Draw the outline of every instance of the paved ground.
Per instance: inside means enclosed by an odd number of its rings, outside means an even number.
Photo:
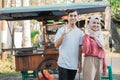
[[[112,71],[116,73],[120,73],[120,56],[107,56],[106,60],[107,64],[108,65],[112,66]]]
[[[22,78],[20,77],[8,77],[4,78],[1,78],[0,80],[22,80]],[[120,74],[113,74],[114,79],[112,80],[120,80]],[[82,75],[81,73],[79,77],[79,74],[77,74],[75,80],[84,80],[82,79]],[[57,76],[55,80],[58,80]],[[29,79],[27,80],[31,80],[33,79]]]
[[[117,56],[113,57],[114,56],[110,57],[112,56],[107,56],[107,61],[106,59],[107,65],[113,66],[112,67],[112,69],[113,73],[119,73],[119,74],[113,74],[113,75],[114,79],[112,80],[120,80],[120,61],[120,56],[115,57]],[[0,80],[22,80],[22,78],[20,77],[8,77],[4,78],[0,78]],[[75,80],[84,80],[82,79],[82,75],[81,73],[79,77],[79,74],[77,74]],[[57,75],[55,80],[59,80],[57,78]]]
[[[113,78],[114,76],[113,80],[120,80],[120,74],[113,74]],[[79,74],[77,74],[75,80],[83,80],[82,77],[82,76],[81,74],[79,78]],[[108,80],[108,79],[107,78],[107,80]]]

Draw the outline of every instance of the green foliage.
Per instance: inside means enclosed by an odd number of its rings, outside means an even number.
[[[33,30],[31,32],[31,38],[34,38],[38,33],[39,35],[39,31]]]
[[[33,40],[31,40],[34,47],[38,45],[39,32],[38,30],[32,30],[31,33],[31,39]]]
[[[114,17],[115,19],[120,17],[120,0],[109,0],[111,4],[112,12],[113,19]]]
[[[117,30],[120,35],[120,25],[117,25]]]
[[[7,59],[3,61],[1,59],[0,62],[0,73],[3,72],[14,72],[15,71],[15,67],[13,61],[13,59],[11,58],[7,58]]]
[[[21,76],[21,73],[19,72],[2,72],[1,74],[0,72],[0,77],[7,77],[5,76],[9,77],[7,76],[16,77]]]
[[[8,76],[16,77],[21,76],[21,73],[20,72],[16,72],[15,67],[15,61],[14,63],[13,58],[10,57],[4,60],[0,60],[0,78],[3,77],[1,78]]]

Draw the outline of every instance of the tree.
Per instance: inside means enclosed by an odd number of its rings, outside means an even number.
[[[114,41],[114,46],[115,44],[114,48],[115,48],[117,52],[120,52],[120,37],[119,32],[118,34],[116,27],[118,26],[115,24],[119,24],[120,22],[120,7],[119,3],[120,5],[120,0],[109,0],[111,4],[112,12],[111,28],[110,29],[111,35]]]
[[[111,22],[111,30],[110,30],[113,41],[114,39],[115,46],[114,46],[117,52],[120,52],[120,38],[119,34],[116,29],[116,26],[112,20]]]
[[[109,0],[111,4],[112,14],[112,19],[115,21],[113,22],[118,22],[120,19],[120,0]]]
[[[31,34],[30,27],[30,21],[29,20],[25,20],[24,22],[23,20],[23,27],[24,25],[23,32],[23,47],[31,47],[31,39],[30,32]],[[23,1],[23,6],[29,6],[29,0],[25,0],[27,1]]]

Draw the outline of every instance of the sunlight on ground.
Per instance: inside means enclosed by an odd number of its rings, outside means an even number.
[[[106,56],[120,56],[120,53],[114,52],[106,52]]]
[[[113,74],[120,74],[120,72],[113,72]]]

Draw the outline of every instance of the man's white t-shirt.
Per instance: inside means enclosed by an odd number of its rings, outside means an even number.
[[[66,34],[64,39],[62,43],[59,47],[59,56],[57,64],[58,62],[58,66],[68,69],[77,70],[78,66],[78,58],[79,50],[79,46],[82,45],[82,32],[79,28],[75,27],[75,28],[70,31],[70,32]],[[58,39],[60,38],[64,31],[65,27],[61,27],[57,32],[55,37],[54,42]]]

